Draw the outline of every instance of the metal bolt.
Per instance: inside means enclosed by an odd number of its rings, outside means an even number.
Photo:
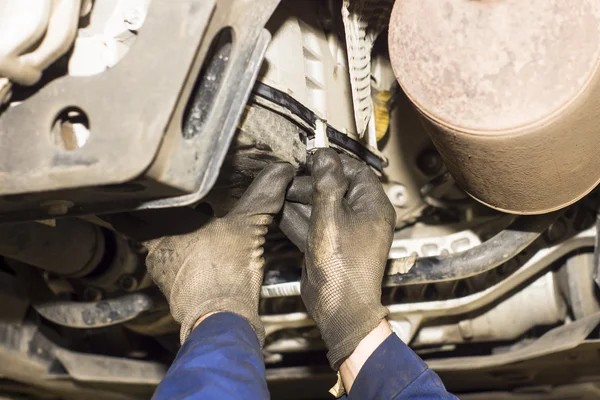
[[[84,300],[92,302],[93,301],[97,301],[101,300],[102,296],[102,292],[98,289],[93,287],[87,287],[86,289],[85,287],[83,294]]]
[[[398,184],[389,187],[387,192],[389,199],[393,206],[398,207],[402,207],[406,204],[408,199],[405,186]]]
[[[549,242],[552,243],[556,242],[562,239],[566,235],[567,231],[567,226],[565,222],[562,218],[560,218],[550,225],[546,233],[546,237]]]
[[[443,162],[438,152],[431,149],[429,149],[422,152],[417,159],[417,165],[421,171],[427,175],[431,176],[436,175],[440,172],[443,167]]]
[[[137,279],[130,275],[124,275],[119,279],[118,284],[120,288],[126,291],[131,291],[136,289],[138,285]]]
[[[56,216],[59,215],[64,215],[68,213],[69,208],[73,207],[74,203],[70,201],[64,200],[52,200],[50,201],[46,201],[40,204],[42,208],[45,208],[48,215]]]
[[[136,31],[140,29],[144,23],[145,17],[145,13],[138,8],[128,8],[123,12],[123,16],[124,22],[128,29],[132,31]]]
[[[474,334],[473,329],[471,322],[471,320],[461,320],[458,325],[460,333],[465,340],[469,340],[473,338]]]

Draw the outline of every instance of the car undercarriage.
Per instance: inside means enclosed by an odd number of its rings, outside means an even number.
[[[396,228],[383,283],[383,299],[393,331],[438,373],[449,390],[465,399],[600,399],[600,196],[600,141],[597,105],[600,99],[600,1],[533,0],[526,3],[514,0],[0,0],[0,302],[0,394],[7,398],[148,399],[178,352],[179,330],[166,301],[145,270],[145,246],[119,229],[118,221],[134,221],[149,239],[172,235],[187,229],[190,221],[177,217],[180,208],[192,208],[218,217],[226,214],[260,171],[271,162],[288,162],[296,168],[298,179],[309,179],[312,152],[325,146],[364,162],[377,174],[396,212]],[[300,298],[300,280],[310,209],[311,192],[291,193],[264,244],[265,273],[259,309],[266,334],[264,352],[268,381],[273,398],[320,399],[336,380],[327,363],[324,345]]]

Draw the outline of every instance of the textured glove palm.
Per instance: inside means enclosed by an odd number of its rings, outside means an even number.
[[[208,313],[219,311],[229,311],[240,315],[250,322],[262,346],[264,339],[264,329],[258,314],[259,295],[263,277],[264,262],[262,255],[267,227],[283,205],[286,187],[295,173],[292,165],[280,163],[270,165],[262,171],[228,215],[222,218],[214,218],[194,232],[151,240],[144,243],[149,251],[146,262],[149,273],[168,301],[174,319],[181,324],[181,343],[186,339],[197,320]]]
[[[315,153],[312,167],[313,187],[313,207],[311,217],[301,285],[301,295],[307,310],[318,326],[329,351],[327,356],[333,369],[337,370],[342,362],[352,353],[360,341],[387,316],[388,311],[381,303],[381,284],[392,239],[395,219],[395,212],[374,173],[366,165],[345,157],[343,166],[339,156],[332,149],[321,149]]]

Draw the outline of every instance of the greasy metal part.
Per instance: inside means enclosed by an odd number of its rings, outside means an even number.
[[[154,312],[149,312],[144,315],[127,322],[123,325],[128,329],[141,335],[150,336],[161,336],[167,334],[173,334],[179,337],[180,324],[174,320],[167,306],[165,309]]]
[[[413,256],[424,257],[439,255],[445,256],[456,253],[462,252],[480,245],[482,240],[471,230],[464,230],[444,236],[440,236],[406,239],[398,238],[394,238],[389,254],[389,258],[393,259]]]
[[[145,250],[139,245],[133,243],[121,235],[111,231],[105,233],[105,239],[106,247],[102,267],[93,271],[82,279],[82,283],[89,288],[100,289],[106,293],[111,293],[143,289],[151,285],[151,280],[147,275],[147,271],[144,262],[146,254]]]
[[[440,256],[417,258],[407,273],[393,273],[398,267],[407,263],[404,259],[390,260],[389,271],[384,282],[385,286],[409,285],[410,284],[439,282],[451,280],[463,279],[480,274],[495,268],[514,257],[538,238],[557,217],[556,213],[538,216],[528,216],[520,217],[507,228],[480,245],[465,251],[446,256]]]
[[[21,324],[0,322],[0,359],[5,360],[0,365],[0,372],[5,378],[32,386],[43,392],[43,398],[51,394],[65,399],[86,398],[101,400],[125,400],[150,398],[156,386],[165,374],[167,367],[162,363],[82,353],[63,348],[51,341],[34,325],[30,323]]]
[[[461,319],[458,323],[426,326],[418,331],[411,345],[415,347],[431,345],[501,341],[515,340],[536,326],[550,326],[562,323],[565,319],[567,310],[566,305],[556,288],[554,272],[548,272],[528,286],[483,313],[472,318]],[[522,306],[527,303],[527,307]]]
[[[390,123],[389,132],[385,139],[381,150],[384,156],[390,161],[384,171],[384,175],[386,191],[396,211],[396,227],[400,228],[416,219],[427,206],[421,198],[419,189],[432,178],[418,168],[417,158],[425,151],[434,147],[430,139],[423,127],[418,115],[410,101],[399,89],[394,107],[390,113]],[[401,202],[395,195],[402,190],[402,197]],[[400,185],[402,189],[397,189]]]
[[[21,104],[6,109],[0,116],[0,147],[4,152],[0,166],[0,183],[2,190],[0,201],[0,220],[43,219],[51,212],[44,204],[61,202],[60,215],[77,215],[122,210],[182,206],[196,202],[205,195],[214,182],[261,64],[270,36],[263,26],[279,0],[271,0],[258,3],[246,0],[212,1],[184,0],[175,4],[166,0],[151,1],[143,27],[138,34],[135,45],[116,66],[100,74],[82,77],[64,76],[50,82]],[[89,121],[90,136],[85,145],[72,151],[61,149],[45,138],[57,115],[68,110],[76,110]],[[120,101],[98,102],[99,94],[108,92]],[[182,135],[182,129],[194,125],[195,132]],[[147,93],[143,102],[139,102],[138,93]],[[186,113],[189,98],[192,112]],[[154,61],[169,59],[169,64]]]
[[[559,272],[561,275],[561,288],[566,299],[570,307],[572,315],[575,319],[579,319],[600,312],[600,294],[596,285],[592,278],[594,273],[594,255],[591,253],[582,253],[574,255],[567,260]],[[598,239],[596,235],[596,243]]]
[[[387,164],[387,161],[376,149],[370,148],[350,136],[339,131],[325,121],[321,120],[315,113],[297,101],[290,95],[258,81],[253,90],[254,97],[249,100],[253,101],[257,101],[257,96],[269,102],[260,102],[263,106],[267,106],[271,103],[284,109],[295,117],[292,121],[299,122],[300,127],[307,130],[307,136],[309,140],[314,138],[319,134],[319,129],[324,128],[323,132],[326,136],[329,143],[354,155],[378,171],[382,171],[383,167]],[[281,112],[279,109],[271,107],[274,112]]]
[[[93,302],[57,301],[34,304],[34,309],[44,318],[57,324],[73,328],[98,328],[120,324],[135,318],[144,312],[153,309],[154,303],[151,298],[145,293],[139,292],[140,293],[127,294],[119,297]]]
[[[0,309],[0,320],[7,322],[15,322],[22,321],[29,309],[30,301],[23,287],[21,287],[19,280],[14,276],[4,271],[0,271],[0,303],[2,306]]]
[[[342,34],[343,26],[339,19],[340,7],[327,7],[322,0],[306,0],[300,1],[282,1],[265,27],[272,35],[272,40],[266,52],[264,64],[257,80],[286,94],[314,113],[321,121],[325,121],[335,129],[358,138],[351,95],[351,83],[348,68],[346,45]]]
[[[439,282],[462,279],[477,275],[495,268],[514,257],[539,237],[557,217],[556,213],[538,216],[523,216],[518,219],[506,229],[476,247],[455,254],[427,257],[417,257],[413,255],[401,258],[391,258],[388,263],[388,268],[383,284],[388,287],[406,285]],[[300,282],[296,281],[262,286],[261,293],[262,298],[300,295]]]
[[[438,371],[457,370],[462,370],[476,368],[488,368],[494,366],[506,365],[566,350],[571,349],[582,343],[600,323],[600,313],[596,313],[577,321],[563,325],[551,330],[532,343],[522,348],[516,350],[494,355],[479,357],[475,356],[471,357],[460,357],[445,359],[438,359],[428,360],[429,367]]]
[[[457,182],[472,197],[495,209],[518,214],[536,214],[554,211],[573,203],[591,191],[600,180],[600,138],[596,131],[599,121],[595,107],[600,95],[600,4],[592,0],[582,0],[572,3],[555,0],[517,1],[479,1],[397,0],[393,10],[389,33],[389,51],[395,75],[407,95],[423,115],[434,143]]]
[[[264,169],[267,164],[274,162],[287,162],[300,171],[305,167],[307,156],[304,131],[286,118],[258,104],[248,104],[242,116],[234,139],[228,151],[217,181],[203,202],[209,203],[216,216],[226,215],[234,206],[237,200],[241,197],[257,175]]]
[[[594,228],[590,228],[553,246],[540,249],[515,272],[499,283],[480,292],[463,297],[449,300],[399,304],[388,305],[391,321],[408,321],[408,330],[402,337],[405,341],[409,342],[421,323],[439,318],[465,314],[482,308],[490,304],[536,276],[557,260],[574,250],[593,245],[596,234]],[[310,326],[314,324],[308,315],[304,311],[281,315],[269,315],[261,316],[267,334],[283,329]]]
[[[257,2],[250,0],[229,0],[218,2],[205,36],[205,41],[210,38],[210,43],[221,35],[230,35],[231,50],[222,55],[216,54],[223,59],[216,63],[211,70],[211,65],[205,66],[206,70],[200,73],[200,80],[205,73],[207,82],[217,77],[210,74],[218,74],[220,87],[210,88],[210,84],[185,87],[182,97],[186,98],[190,95],[192,108],[183,127],[183,136],[179,121],[186,117],[185,107],[179,106],[174,111],[173,122],[168,128],[160,151],[148,174],[163,184],[173,184],[192,194],[145,203],[141,208],[161,208],[187,205],[197,202],[207,194],[214,184],[262,63],[264,55],[270,39],[270,34],[263,28],[280,0],[270,0]],[[203,44],[199,52],[209,52],[208,46]],[[193,68],[200,68],[201,63],[197,61]],[[226,31],[223,27],[230,27],[231,32]],[[209,97],[205,91],[214,95]]]
[[[64,276],[83,276],[92,271],[99,263],[105,251],[105,242],[104,235],[101,229],[88,222],[77,219],[61,219],[55,221],[54,226],[33,222],[10,224],[0,224],[0,255]]]
[[[600,344],[598,340],[583,340],[572,348],[547,355],[532,358],[516,364],[486,368],[475,368],[456,371],[436,371],[449,392],[462,400],[595,400],[600,398],[600,376],[596,370],[600,359],[597,354]],[[331,371],[328,366],[311,366],[267,368],[266,375],[272,397],[292,400],[319,399],[332,385]]]

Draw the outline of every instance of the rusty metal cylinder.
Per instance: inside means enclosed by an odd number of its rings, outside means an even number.
[[[100,228],[88,222],[77,219],[60,219],[52,226],[36,222],[0,224],[0,255],[30,265],[65,276],[84,276],[93,270],[99,263],[105,251],[105,243],[104,236]]]
[[[389,32],[389,51],[394,72],[400,85],[422,115],[434,143],[458,184],[475,199],[498,210],[519,214],[538,214],[560,209],[580,199],[592,190],[600,179],[600,0],[397,0],[392,13]]]

